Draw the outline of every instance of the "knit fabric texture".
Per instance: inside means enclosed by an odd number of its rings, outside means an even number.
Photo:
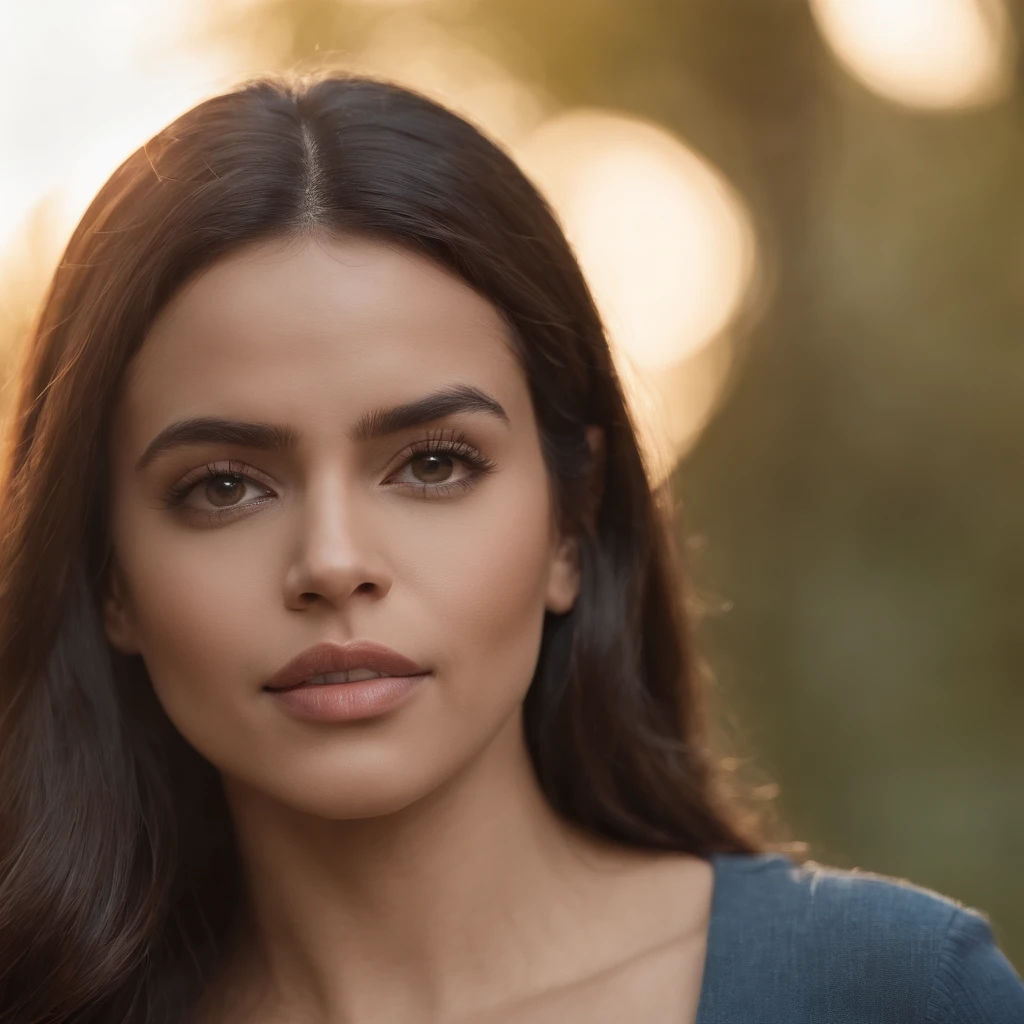
[[[1024,1024],[1024,982],[996,943],[989,918],[984,913],[908,881],[865,871],[833,868],[810,861],[800,866],[784,854],[714,854],[715,883],[706,962],[696,1024]]]

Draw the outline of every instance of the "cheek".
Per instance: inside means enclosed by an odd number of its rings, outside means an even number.
[[[438,655],[443,659],[447,649],[457,675],[466,669],[485,671],[488,678],[498,675],[525,688],[533,674],[543,625],[551,547],[547,491],[542,482],[524,476],[517,487],[511,477],[461,520],[457,533],[443,549],[435,549],[428,568],[420,557],[421,591],[444,639],[439,645]]]
[[[129,516],[123,528],[115,528],[117,558],[128,587],[130,613],[136,636],[155,693],[171,720],[190,741],[202,750],[204,735],[223,735],[226,721],[238,722],[239,681],[254,682],[266,668],[267,650],[252,649],[261,625],[267,627],[265,611],[260,617],[255,606],[268,584],[257,577],[267,569],[251,549],[247,555],[234,544],[219,552],[213,531],[191,535],[183,530],[152,529],[152,525]]]

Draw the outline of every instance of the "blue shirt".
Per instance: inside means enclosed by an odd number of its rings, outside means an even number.
[[[996,944],[987,916],[942,895],[901,880],[864,871],[826,867],[810,861],[801,866],[782,853],[712,855],[715,879],[707,953],[696,1024],[1024,1024],[1024,983]]]

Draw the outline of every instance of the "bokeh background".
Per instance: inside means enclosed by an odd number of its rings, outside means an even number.
[[[109,173],[132,150],[186,107],[257,72],[338,66],[383,75],[425,91],[470,117],[513,153],[551,198],[592,282],[643,429],[653,478],[668,482],[678,503],[678,531],[701,609],[699,633],[722,743],[735,764],[757,768],[789,831],[818,861],[904,877],[984,910],[1018,971],[1024,963],[1024,514],[1024,90],[1020,60],[1024,7],[1017,0],[225,0],[0,0],[0,371],[5,377],[72,226]]]

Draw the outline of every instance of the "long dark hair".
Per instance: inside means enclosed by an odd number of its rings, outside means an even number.
[[[22,362],[9,414],[0,535],[0,1014],[18,1024],[80,1022],[177,1024],[198,999],[242,905],[238,858],[218,773],[174,729],[155,698],[140,657],[119,654],[106,641],[99,612],[110,566],[106,449],[110,413],[126,367],[159,309],[185,281],[244,242],[311,232],[360,234],[412,248],[456,273],[495,305],[513,331],[530,390],[561,522],[581,539],[582,590],[572,612],[547,618],[537,670],[524,705],[526,740],[542,788],[556,812],[593,832],[632,846],[695,853],[769,851],[761,809],[741,805],[742,794],[709,750],[699,672],[695,668],[668,502],[653,493],[600,320],[575,258],[547,204],[509,157],[465,120],[413,91],[364,77],[329,74],[297,81],[260,79],[194,107],[127,159],[97,195],[66,247]],[[595,470],[583,430],[590,423],[605,429],[604,469]]]

